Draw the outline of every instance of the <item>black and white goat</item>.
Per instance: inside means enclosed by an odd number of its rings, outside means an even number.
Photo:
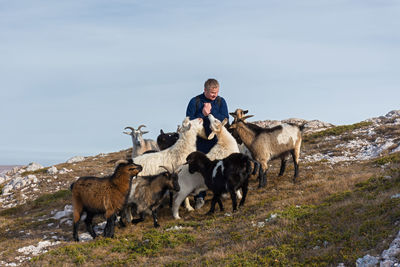
[[[247,156],[241,153],[233,153],[221,160],[215,160],[211,161],[204,153],[196,151],[188,155],[187,160],[189,171],[191,173],[199,172],[203,176],[205,183],[209,189],[213,191],[213,195],[211,207],[208,213],[210,214],[214,212],[216,203],[218,203],[222,212],[224,210],[221,199],[221,194],[229,192],[232,200],[232,206],[234,213],[237,209],[237,200],[236,191],[242,189],[243,196],[238,206],[242,206],[245,202],[248,190],[249,177],[261,168],[258,167],[258,162],[254,161]]]

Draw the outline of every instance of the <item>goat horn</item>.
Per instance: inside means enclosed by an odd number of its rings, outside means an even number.
[[[133,131],[134,131],[134,128],[130,127],[126,127],[123,129],[129,129]]]
[[[143,127],[147,127],[145,125],[141,125],[136,129],[139,130]]]
[[[160,166],[158,167],[163,168],[169,173],[171,172],[164,166]]]
[[[242,118],[243,121],[248,118],[255,116],[253,115],[247,115]]]

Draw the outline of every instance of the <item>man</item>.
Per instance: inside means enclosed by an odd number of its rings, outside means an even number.
[[[211,114],[216,118],[222,122],[225,118],[229,118],[228,109],[226,102],[222,97],[218,96],[220,86],[216,79],[208,79],[204,85],[204,92],[201,94],[191,99],[187,107],[186,116],[189,116],[191,120],[197,118],[203,118],[203,124],[205,129],[206,135],[209,135],[211,132],[210,126],[209,128],[210,123],[207,116]],[[211,148],[218,142],[216,135],[212,140],[208,140],[201,138],[197,138],[196,144],[197,150],[207,154],[211,149]],[[204,191],[195,196],[196,202],[195,208],[197,209],[201,208],[204,204],[204,199],[207,192]]]

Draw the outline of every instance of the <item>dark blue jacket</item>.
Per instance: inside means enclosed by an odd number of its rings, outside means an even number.
[[[211,113],[213,116],[222,122],[225,118],[229,118],[228,109],[226,102],[223,97],[218,96],[214,101],[207,99],[203,93],[191,99],[187,107],[186,116],[189,116],[191,120],[197,118],[203,118],[205,131],[208,136],[211,132],[209,119],[203,115],[202,110],[205,103],[211,103],[212,106]],[[200,151],[204,153],[208,153],[211,149],[217,142],[217,137],[215,137],[211,140],[206,140],[201,138],[197,138],[196,146],[198,151]]]

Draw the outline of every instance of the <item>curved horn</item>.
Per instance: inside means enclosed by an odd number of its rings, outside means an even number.
[[[134,128],[130,127],[126,127],[123,129],[131,129],[129,130],[134,131]]]
[[[161,165],[158,167],[163,168],[169,173],[172,173],[168,170],[169,169],[164,166]]]
[[[141,125],[137,128],[138,132],[141,128],[146,127],[145,125]]]

